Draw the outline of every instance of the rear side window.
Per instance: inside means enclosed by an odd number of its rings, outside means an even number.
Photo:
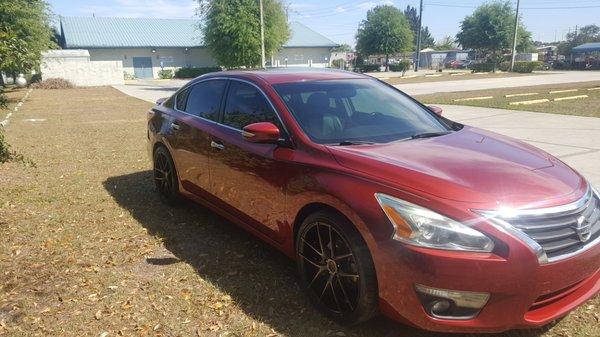
[[[185,106],[189,92],[189,87],[188,87],[179,92],[176,97],[176,109],[181,111],[185,111]]]
[[[222,97],[225,89],[226,81],[224,80],[210,80],[196,84],[191,87],[187,100],[185,111],[190,114],[215,121],[218,119],[219,109]]]
[[[280,127],[280,123],[274,111],[262,93],[253,86],[242,82],[232,81],[228,93],[223,120],[223,124],[240,129],[250,124],[260,122],[270,122]]]

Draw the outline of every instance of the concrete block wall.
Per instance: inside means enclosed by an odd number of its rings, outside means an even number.
[[[116,61],[91,61],[88,50],[53,50],[43,53],[41,67],[42,79],[55,78],[62,78],[70,81],[77,86],[96,86],[117,85],[124,84],[123,68],[122,62]]]

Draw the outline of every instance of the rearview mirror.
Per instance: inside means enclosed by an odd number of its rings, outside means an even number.
[[[280,136],[280,131],[278,127],[274,124],[269,122],[259,122],[257,123],[249,124],[243,128],[242,135],[246,141],[254,143],[275,143],[279,140]]]
[[[443,109],[437,106],[430,105],[426,107],[434,113],[440,116],[442,115],[443,111]]]

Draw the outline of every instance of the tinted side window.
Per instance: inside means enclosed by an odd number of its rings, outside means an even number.
[[[215,121],[218,119],[219,108],[226,84],[226,80],[210,80],[196,84],[192,87],[188,97],[185,111],[190,114]]]
[[[280,123],[275,113],[266,99],[258,89],[251,85],[242,82],[232,81],[230,87],[227,98],[224,115],[223,124],[231,126],[235,128],[241,129],[247,125],[258,122],[271,122],[280,127]]]
[[[177,94],[176,99],[176,109],[181,111],[185,111],[185,106],[189,92],[189,88],[185,88]]]

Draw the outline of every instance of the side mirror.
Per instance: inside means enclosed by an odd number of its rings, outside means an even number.
[[[274,124],[269,122],[259,122],[248,125],[243,128],[242,135],[246,141],[254,143],[275,143],[279,140],[280,136],[280,131],[278,127]]]
[[[426,107],[434,113],[440,116],[442,115],[443,111],[443,109],[437,106],[430,105]]]
[[[156,101],[156,105],[161,105],[170,97],[162,97],[164,98],[160,98]]]

